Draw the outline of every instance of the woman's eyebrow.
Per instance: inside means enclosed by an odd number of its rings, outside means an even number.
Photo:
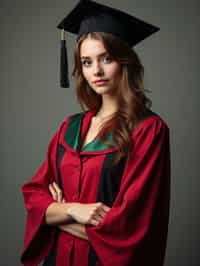
[[[98,55],[97,56],[97,57],[101,57],[106,55],[107,54],[109,53],[106,51],[104,52],[103,52]],[[90,56],[81,56],[81,59],[90,59]]]

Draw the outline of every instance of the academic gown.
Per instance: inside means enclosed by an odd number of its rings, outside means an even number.
[[[112,129],[108,130],[107,137],[114,145],[110,148],[101,142],[97,135],[94,140],[89,143],[80,151],[80,144],[86,135],[92,118],[95,114],[91,111],[87,111],[69,115],[61,124],[49,143],[46,158],[34,176],[22,186],[22,190],[27,211],[27,218],[23,251],[21,255],[21,262],[26,266],[35,266],[42,262],[44,266],[145,266],[149,265],[162,266],[164,262],[168,228],[170,197],[170,160],[169,129],[165,121],[157,114],[149,110],[146,117],[136,128],[132,134],[133,145],[129,155],[122,158],[116,166],[111,165],[118,148],[112,141]],[[43,221],[47,207],[54,202],[48,188],[49,183],[56,181],[63,191],[66,202],[74,202],[87,203],[102,202],[111,208],[98,226],[85,225],[89,241],[84,240],[60,230],[55,226],[44,225]]]

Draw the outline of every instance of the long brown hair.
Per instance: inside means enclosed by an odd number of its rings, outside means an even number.
[[[114,161],[115,164],[123,157],[128,154],[132,144],[132,134],[137,125],[142,119],[146,113],[147,109],[151,107],[152,103],[150,99],[146,97],[143,84],[144,72],[144,68],[136,52],[127,44],[112,34],[101,32],[94,32],[83,36],[77,41],[75,49],[74,58],[75,65],[72,74],[75,78],[76,82],[76,93],[77,99],[83,111],[90,110],[95,112],[98,112],[102,104],[102,100],[101,95],[99,95],[92,89],[90,87],[82,73],[82,68],[80,56],[80,46],[85,38],[90,37],[96,40],[101,40],[110,57],[121,64],[121,77],[118,88],[116,88],[116,98],[118,106],[118,110],[112,117],[104,123],[99,133],[101,141],[109,146],[113,145],[106,140],[106,129],[113,127],[112,136],[114,142],[119,148]]]

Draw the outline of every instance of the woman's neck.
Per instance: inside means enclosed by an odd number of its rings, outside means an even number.
[[[118,109],[116,101],[113,97],[114,96],[110,97],[107,95],[103,95],[102,98],[102,104],[100,108],[96,114],[95,117],[96,118],[100,120],[108,117],[112,115],[116,112],[117,112]]]

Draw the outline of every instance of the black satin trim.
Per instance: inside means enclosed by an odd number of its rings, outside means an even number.
[[[118,151],[111,153],[110,153],[106,155],[104,160],[100,178],[99,187],[99,188],[96,201],[99,202],[99,201],[110,207],[112,206],[115,199],[119,191],[122,177],[124,172],[125,165],[127,158],[126,156],[121,159],[117,165],[112,165],[113,162],[115,157],[114,157],[117,152]],[[98,261],[98,257],[95,251],[92,246],[90,246],[88,258],[88,266],[96,266],[96,265]]]

